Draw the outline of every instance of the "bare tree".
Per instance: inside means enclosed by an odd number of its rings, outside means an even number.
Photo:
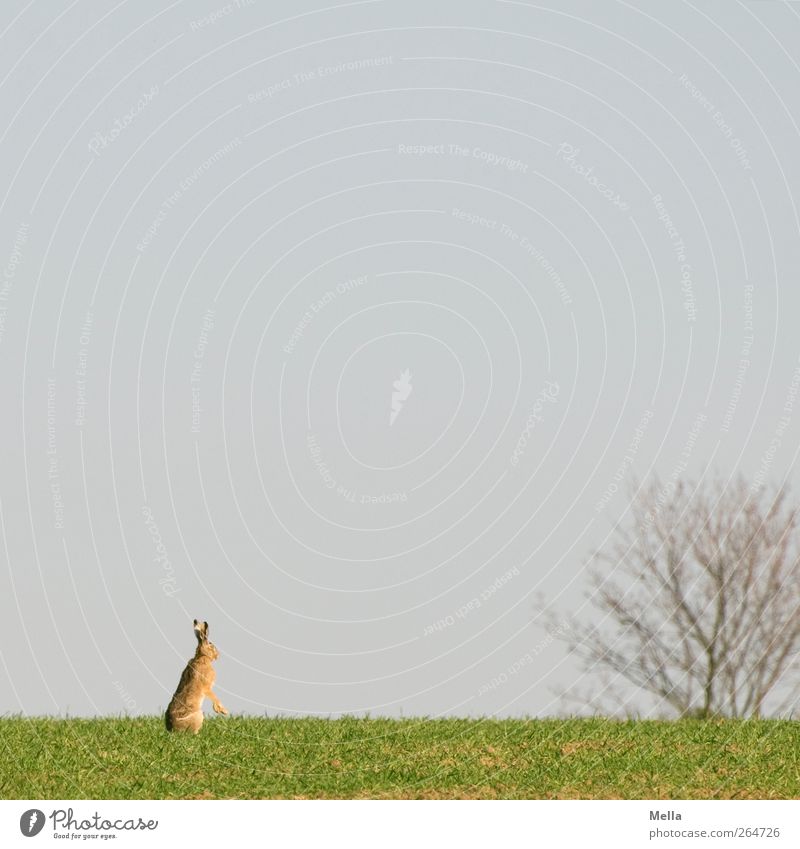
[[[761,716],[768,696],[782,694],[795,700],[800,644],[800,563],[797,534],[799,508],[790,505],[786,489],[751,488],[741,475],[731,483],[704,479],[698,484],[653,482],[633,495],[629,519],[613,529],[608,547],[592,556],[589,566],[592,604],[600,615],[591,625],[575,621],[567,634],[569,644],[592,670],[613,674],[656,697],[661,708],[667,707],[680,716]],[[788,701],[770,712],[785,711]]]

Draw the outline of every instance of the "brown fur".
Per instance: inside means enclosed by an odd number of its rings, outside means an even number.
[[[194,629],[198,644],[194,657],[189,661],[182,674],[178,686],[165,714],[165,723],[168,731],[178,730],[198,733],[203,722],[202,702],[206,697],[210,699],[215,712],[228,715],[228,711],[219,701],[213,690],[216,674],[212,664],[219,656],[218,650],[208,639],[208,623],[194,620]]]

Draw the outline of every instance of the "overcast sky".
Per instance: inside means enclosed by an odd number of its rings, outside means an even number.
[[[769,0],[665,3],[366,0],[348,3],[232,1],[7,2],[0,18],[0,400],[0,714],[153,713],[164,708],[194,647],[191,619],[206,619],[220,651],[217,693],[233,714],[551,714],[561,709],[559,690],[592,682],[536,616],[536,597],[545,598],[556,616],[587,615],[584,561],[626,511],[625,487],[635,478],[744,471],[751,480],[796,482],[800,407],[791,403],[800,382],[798,160],[800,4]]]

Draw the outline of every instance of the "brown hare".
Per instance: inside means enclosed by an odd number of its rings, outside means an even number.
[[[177,688],[165,714],[166,727],[168,731],[178,730],[198,733],[202,725],[204,717],[202,709],[203,700],[207,697],[212,701],[212,707],[215,712],[227,715],[228,711],[220,702],[212,689],[216,676],[212,663],[219,658],[219,651],[208,639],[208,623],[194,620],[194,630],[198,643],[194,657],[189,661],[182,674]]]

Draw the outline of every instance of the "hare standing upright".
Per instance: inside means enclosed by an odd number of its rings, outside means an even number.
[[[165,719],[167,731],[188,730],[198,733],[203,722],[202,702],[207,696],[211,701],[215,712],[228,715],[228,711],[219,701],[212,689],[216,675],[212,664],[219,656],[218,650],[208,639],[208,623],[194,620],[194,631],[198,641],[198,645],[194,656],[188,663],[181,676],[178,686],[166,712]]]

